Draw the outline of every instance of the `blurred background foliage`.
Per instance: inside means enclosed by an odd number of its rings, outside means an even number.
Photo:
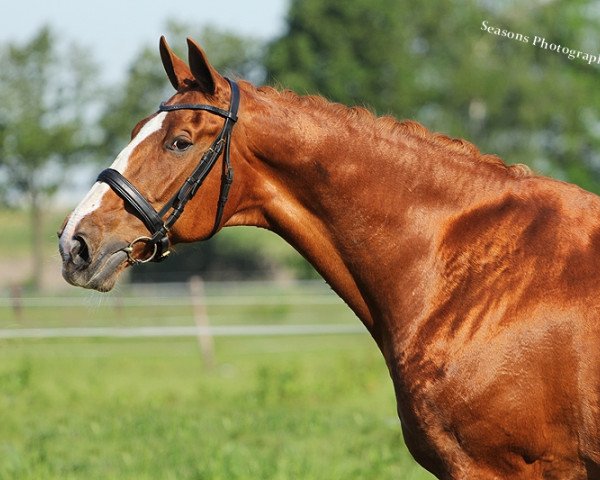
[[[470,140],[486,152],[498,154],[510,163],[526,163],[538,171],[575,182],[597,192],[600,186],[600,92],[598,88],[600,68],[532,45],[534,35],[545,37],[548,42],[594,54],[600,53],[600,10],[597,2],[583,0],[518,2],[510,1],[441,0],[434,2],[414,2],[391,0],[306,0],[292,2],[288,20],[288,32],[268,46],[265,59],[269,82],[307,93],[320,93],[333,100],[348,104],[366,104],[380,114],[390,113],[400,118],[414,118],[431,129]],[[529,43],[487,33],[480,28],[484,19],[490,25],[529,37]]]
[[[164,30],[173,48],[184,48],[186,35],[194,37],[204,47],[214,65],[223,73],[304,93],[316,93],[349,105],[367,105],[379,114],[416,119],[432,130],[473,141],[483,152],[499,154],[508,163],[526,163],[536,171],[576,183],[600,193],[600,66],[531,45],[535,37],[595,55],[600,54],[600,7],[592,0],[533,0],[526,3],[513,0],[441,0],[434,2],[411,2],[407,0],[291,0],[285,33],[268,42],[209,27],[201,27],[170,21]],[[103,85],[91,53],[67,44],[47,27],[25,44],[0,44],[0,141],[0,198],[5,208],[28,206],[31,216],[30,233],[34,239],[43,235],[41,212],[58,189],[68,188],[74,169],[90,163],[90,184],[100,165],[107,165],[127,142],[134,124],[172,94],[154,45],[141,46],[122,84]],[[317,275],[299,256],[272,235],[239,227],[197,246],[183,246],[168,262],[132,270],[135,281],[182,279],[199,272],[210,279],[286,276],[305,278]],[[494,35],[481,29],[483,19],[490,25],[528,36],[529,43]],[[34,240],[32,251],[40,251],[43,240]],[[32,275],[39,279],[41,266]]]

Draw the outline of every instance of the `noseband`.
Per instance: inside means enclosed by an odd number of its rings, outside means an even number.
[[[109,168],[102,171],[97,177],[97,181],[107,183],[125,202],[131,206],[150,232],[150,236],[142,236],[135,239],[121,250],[127,253],[129,263],[134,264],[162,261],[170,254],[168,232],[183,212],[185,206],[193,197],[224,150],[223,169],[215,222],[209,237],[214,235],[219,228],[233,177],[233,170],[230,163],[230,142],[232,129],[236,121],[239,102],[239,88],[235,82],[227,78],[231,89],[230,105],[227,111],[208,104],[182,104],[168,105],[161,103],[158,112],[168,112],[178,110],[204,110],[222,117],[225,119],[222,129],[209,148],[202,156],[199,162],[191,174],[169,201],[158,211],[152,206],[133,184],[115,169]],[[137,243],[144,243],[153,249],[150,257],[144,259],[134,258],[133,249]],[[168,218],[162,220],[168,212]]]

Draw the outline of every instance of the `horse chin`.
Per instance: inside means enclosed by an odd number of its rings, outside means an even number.
[[[65,280],[72,285],[101,292],[108,292],[113,288],[122,270],[126,269],[127,263],[127,254],[121,250],[113,253],[102,256],[84,269],[73,268],[72,264],[64,264],[62,273]]]

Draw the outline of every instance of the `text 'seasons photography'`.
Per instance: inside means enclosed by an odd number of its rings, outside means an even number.
[[[594,54],[588,53],[552,42],[541,36],[535,35],[526,35],[514,32],[494,26],[490,25],[487,20],[483,20],[480,29],[489,33],[525,43],[530,44],[536,47],[565,55],[570,60],[579,59],[590,64],[600,64],[600,52]]]

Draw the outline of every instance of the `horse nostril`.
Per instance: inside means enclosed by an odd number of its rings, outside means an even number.
[[[91,262],[91,257],[89,248],[84,238],[80,236],[73,236],[73,244],[70,251],[70,256],[73,264],[79,267],[83,267],[89,265]]]

